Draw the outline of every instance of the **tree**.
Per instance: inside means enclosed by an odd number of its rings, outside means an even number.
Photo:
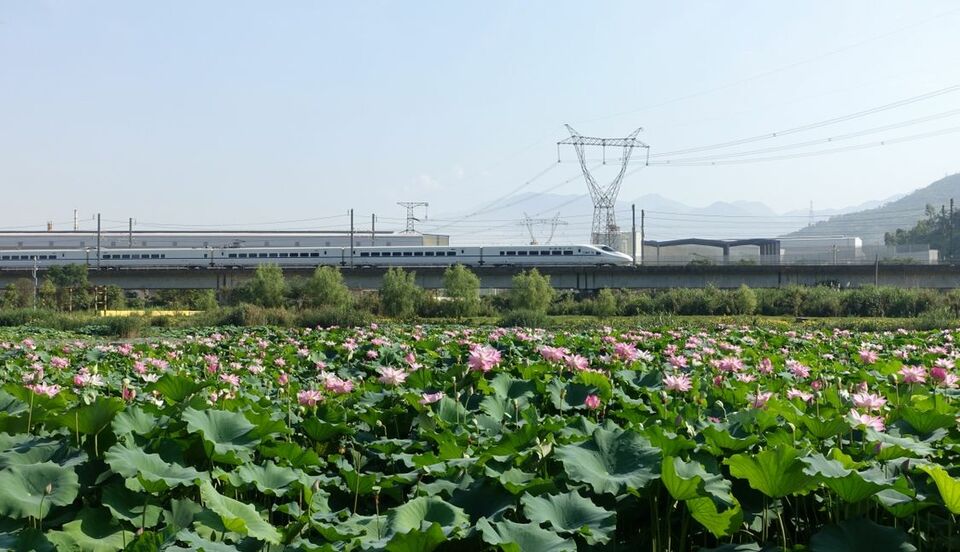
[[[4,288],[2,298],[3,308],[11,309],[14,308],[28,308],[33,306],[35,293],[33,280],[25,278],[19,278]]]
[[[105,295],[106,309],[123,309],[126,305],[126,299],[122,288],[115,285],[110,285],[105,288],[104,296]]]
[[[277,264],[261,264],[256,268],[253,279],[247,285],[249,297],[253,302],[261,306],[268,307],[277,307],[283,305],[286,288],[286,284],[282,270]]]
[[[609,317],[617,315],[617,301],[612,291],[608,288],[602,288],[597,294],[594,300],[594,315],[601,317]]]
[[[312,276],[306,283],[303,290],[304,299],[307,306],[315,307],[348,308],[352,302],[352,295],[345,283],[340,269],[336,267],[325,266],[317,268]]]
[[[45,278],[41,283],[38,292],[38,307],[45,309],[54,309],[57,305],[57,288],[49,278]]]
[[[745,284],[742,284],[737,290],[733,292],[733,308],[734,314],[747,315],[754,314],[758,305],[758,301],[755,292]]]
[[[471,316],[476,313],[480,305],[480,298],[479,294],[480,280],[475,274],[461,264],[456,264],[445,270],[443,277],[446,296],[451,302],[453,313],[458,317]]]
[[[513,309],[530,310],[545,313],[554,297],[554,290],[551,286],[549,276],[542,275],[534,268],[516,275],[512,279],[512,288],[510,292],[510,304]]]
[[[414,315],[421,292],[420,288],[415,284],[415,272],[407,272],[398,267],[390,267],[384,276],[380,293],[382,307],[385,314],[398,318],[409,318]]]
[[[61,266],[54,266],[49,269],[48,276],[56,291],[56,302],[59,309],[71,311],[89,308],[92,304],[92,296],[89,290],[88,269],[86,265],[73,264]]]

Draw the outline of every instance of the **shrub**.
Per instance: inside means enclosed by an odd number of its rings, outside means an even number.
[[[311,309],[300,312],[297,318],[297,325],[301,327],[329,327],[333,326],[350,327],[364,326],[369,324],[371,318],[370,313],[347,307],[325,307],[317,309]]]
[[[545,314],[554,296],[555,292],[551,286],[549,276],[542,275],[534,268],[516,275],[512,279],[512,287],[510,291],[510,305],[513,310],[525,310],[538,311]]]
[[[312,276],[306,283],[303,290],[305,305],[311,307],[326,307],[336,309],[348,309],[352,301],[352,296],[344,281],[341,271],[336,267],[324,266],[316,269]]]
[[[260,264],[256,269],[253,278],[246,286],[249,298],[253,303],[265,307],[278,307],[283,304],[286,291],[286,284],[281,268],[276,264]]]
[[[421,291],[415,282],[415,272],[407,272],[398,267],[390,267],[385,274],[380,293],[380,297],[383,313],[389,316],[403,319],[410,318],[415,314]]]
[[[451,313],[456,317],[473,316],[478,311],[480,304],[479,294],[480,280],[474,273],[462,265],[457,264],[446,269],[443,276],[446,297],[450,300]]]
[[[593,306],[593,314],[598,317],[609,317],[617,315],[617,302],[616,298],[611,290],[607,288],[604,288],[599,291],[594,299]]]
[[[540,310],[528,309],[513,309],[505,314],[498,322],[499,326],[511,327],[543,328],[548,325],[548,318],[544,312]]]
[[[746,315],[754,314],[757,308],[758,301],[755,292],[743,283],[739,288],[731,293],[731,314]]]

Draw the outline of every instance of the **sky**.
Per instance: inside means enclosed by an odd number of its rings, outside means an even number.
[[[344,228],[349,208],[365,226],[374,212],[383,230],[402,226],[404,212],[396,201],[429,201],[427,229],[466,234],[502,222],[492,201],[504,202],[520,193],[583,194],[587,191],[572,149],[562,149],[559,163],[556,142],[568,136],[565,122],[586,136],[623,137],[639,127],[655,162],[713,155],[729,160],[786,155],[778,160],[698,166],[633,163],[622,185],[621,200],[656,194],[693,206],[732,200],[759,201],[780,212],[809,207],[837,208],[909,192],[960,169],[960,111],[960,89],[811,130],[693,154],[668,155],[674,151],[764,135],[824,121],[960,85],[960,6],[954,1],[849,0],[704,2],[574,1],[402,2],[88,1],[0,0],[0,181],[8,194],[0,229],[71,228],[74,208],[85,228],[99,211],[107,228],[121,228],[133,217],[138,229],[197,228]],[[796,153],[923,136],[888,145],[810,156]],[[524,205],[531,215],[551,215],[556,208],[534,197]],[[725,157],[721,156],[814,141],[807,148]],[[608,182],[616,172],[615,163],[593,168],[599,182]],[[570,215],[573,229],[587,231],[590,211]],[[825,140],[880,127],[895,127],[834,142]],[[522,227],[509,229],[522,240]]]

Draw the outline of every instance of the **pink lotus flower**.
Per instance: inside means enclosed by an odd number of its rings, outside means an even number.
[[[762,359],[757,368],[760,373],[767,375],[771,374],[773,371],[773,366],[772,361],[768,358]]]
[[[276,358],[274,361],[274,365],[278,367],[285,367],[287,363],[285,359],[283,358]]]
[[[566,364],[568,368],[575,370],[582,371],[589,370],[589,361],[587,358],[580,355],[569,355],[564,358]]]
[[[688,363],[687,358],[683,356],[669,356],[668,361],[673,367],[678,368],[683,368],[687,367]]]
[[[278,383],[282,386],[284,386],[288,384],[289,380],[289,376],[285,372],[281,372],[278,376]]]
[[[930,373],[931,379],[938,383],[942,383],[946,379],[948,372],[944,367],[938,365],[931,368]]]
[[[860,360],[865,364],[871,364],[875,363],[878,359],[878,354],[874,351],[867,349],[861,349],[859,352]]]
[[[857,408],[865,409],[869,411],[878,410],[882,409],[887,402],[885,398],[879,395],[863,392],[857,393],[852,396],[852,401]]]
[[[59,369],[65,368],[69,366],[69,360],[65,358],[53,356],[50,360],[50,365],[55,368],[61,368]]]
[[[677,375],[665,375],[663,378],[663,384],[665,389],[669,391],[686,392],[690,391],[692,387],[691,381],[688,375],[684,374]]]
[[[380,374],[379,381],[386,385],[398,385],[403,384],[408,375],[404,370],[398,368],[386,367],[381,367],[377,370]]]
[[[738,372],[742,370],[744,366],[743,362],[739,358],[733,357],[725,357],[719,361],[717,366],[719,370],[727,372]]]
[[[319,402],[323,400],[322,394],[317,390],[306,390],[298,392],[297,396],[299,404],[305,406],[313,407]]]
[[[544,346],[539,349],[539,352],[546,362],[563,362],[567,353],[567,351],[562,348],[548,346]]]
[[[324,382],[324,386],[327,390],[336,394],[343,394],[350,393],[354,388],[354,383],[348,379],[342,379],[329,373],[326,377]]]
[[[755,394],[748,394],[747,398],[751,405],[755,408],[761,409],[765,407],[770,398],[773,396],[773,393],[768,391],[766,392],[759,392],[759,391]]]
[[[851,409],[849,416],[855,425],[868,427],[880,432],[885,431],[885,425],[883,417],[867,414],[862,414],[853,409]]]
[[[799,362],[794,360],[788,360],[786,364],[790,372],[797,378],[805,378],[809,377],[810,373],[810,369],[806,366]]]
[[[811,393],[802,391],[798,389],[791,389],[787,391],[787,398],[791,400],[797,398],[798,398],[805,402],[811,402],[815,396]]]
[[[639,353],[637,349],[634,345],[626,343],[619,343],[619,342],[614,345],[614,356],[619,359],[625,362],[633,362],[639,357]]]
[[[923,367],[917,366],[904,366],[900,369],[899,373],[903,378],[904,383],[924,383],[926,380],[926,371]]]
[[[601,400],[598,396],[594,394],[590,394],[585,398],[584,403],[585,407],[590,410],[595,410],[599,408],[601,404]]]
[[[55,397],[61,390],[61,386],[53,384],[49,385],[40,383],[38,384],[25,386],[30,390],[39,395],[44,395],[50,398]]]
[[[225,382],[234,387],[240,387],[240,379],[238,375],[232,374],[223,373],[220,375],[220,379]]]
[[[137,394],[136,390],[128,387],[124,385],[121,391],[121,397],[124,401],[128,402],[132,402],[135,398]]]
[[[415,371],[423,366],[418,363],[415,353],[411,351],[405,355],[404,360],[407,364],[410,371]]]
[[[379,353],[377,351],[373,350],[367,350],[365,354],[366,358],[371,360],[375,359],[379,357]]]
[[[435,393],[423,393],[419,402],[422,405],[426,405],[435,403],[441,400],[445,395],[443,392],[437,392]]]
[[[501,359],[501,354],[496,348],[488,346],[476,346],[470,352],[468,356],[468,364],[471,370],[484,372],[488,372],[494,367],[500,363]]]

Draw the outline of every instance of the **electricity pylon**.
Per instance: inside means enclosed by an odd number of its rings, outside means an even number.
[[[421,220],[415,216],[415,209],[418,207],[425,207],[425,213],[424,218],[426,218],[426,209],[429,205],[428,202],[398,202],[397,204],[405,208],[406,210],[406,224],[404,232],[408,234],[416,233],[415,226],[415,222],[419,222]]]
[[[558,155],[560,145],[572,145],[576,151],[584,177],[589,189],[594,208],[593,221],[591,231],[591,243],[606,245],[616,248],[619,244],[620,230],[615,218],[615,207],[621,184],[634,149],[645,148],[649,162],[649,146],[635,138],[643,128],[638,128],[625,138],[599,138],[582,136],[569,125],[566,125],[571,137],[558,142]],[[621,166],[619,172],[611,183],[604,187],[600,186],[596,181],[587,165],[585,150],[586,146],[599,146],[603,149],[604,163],[606,163],[605,152],[606,146],[624,148],[620,158]]]
[[[567,221],[560,220],[560,216],[559,211],[554,217],[549,219],[541,218],[540,219],[532,218],[524,211],[524,218],[519,222],[526,227],[530,236],[530,244],[535,246],[539,244],[534,231],[534,226],[541,225],[550,225],[550,232],[544,244],[550,244],[555,234],[558,225],[568,225]]]

